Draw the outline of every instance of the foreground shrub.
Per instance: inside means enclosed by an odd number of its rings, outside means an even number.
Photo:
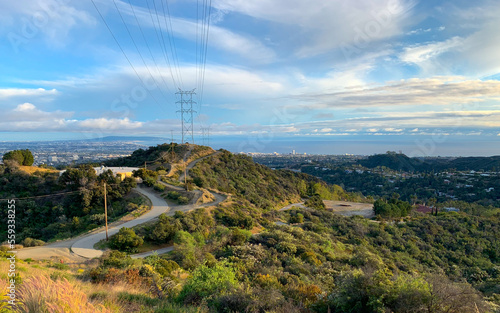
[[[179,302],[190,303],[198,303],[205,298],[214,298],[227,294],[238,286],[238,282],[234,270],[225,263],[222,262],[212,267],[209,267],[205,265],[196,268],[192,275],[185,284],[178,298]]]

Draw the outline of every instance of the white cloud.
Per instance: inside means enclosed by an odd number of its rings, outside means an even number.
[[[212,2],[215,7],[222,10],[244,14],[255,18],[274,22],[284,27],[282,36],[287,33],[286,37],[276,40],[290,42],[296,46],[296,55],[303,57],[308,57],[324,53],[330,50],[352,45],[357,49],[363,49],[370,43],[401,34],[409,18],[409,14],[414,5],[413,1],[399,0],[388,1],[382,0],[362,0],[354,1],[332,0],[328,1],[320,0],[307,1],[295,0],[278,0],[274,1],[260,0],[251,1],[239,0],[217,0]]]
[[[404,62],[409,63],[420,64],[432,58],[434,58],[444,53],[460,46],[463,44],[463,39],[459,37],[454,37],[442,42],[437,42],[421,45],[410,46],[405,48],[403,54],[399,58]]]
[[[3,99],[15,97],[21,97],[44,96],[53,96],[58,94],[58,91],[55,89],[48,90],[41,88],[36,89],[14,88],[3,88],[5,89],[0,89],[0,99]]]
[[[397,132],[401,132],[404,130],[400,128],[399,129],[393,128],[384,128],[384,131],[388,132],[399,133]]]
[[[275,59],[275,52],[255,38],[238,34],[227,29],[216,25],[211,25],[210,30],[208,43],[215,48],[224,50],[244,57],[256,63],[268,63]],[[145,8],[134,6],[134,12],[130,7],[129,3],[121,1],[116,1],[122,14],[127,14],[131,20],[131,24],[135,26],[136,24],[134,13],[142,23],[152,29],[155,27],[160,28],[166,32],[171,32],[177,37],[184,38],[195,42],[200,31],[197,22],[183,18],[176,17],[172,16],[166,17],[157,12],[160,21],[169,17],[168,27],[163,22],[158,26],[154,18],[152,21],[149,11]],[[112,4],[108,3],[107,4],[112,6]]]
[[[497,74],[500,70],[500,60],[498,56],[500,52],[500,21],[497,17],[500,13],[500,7],[496,1],[480,1],[476,5],[456,5],[452,2],[442,4],[437,7],[439,15],[435,17],[450,26],[439,26],[438,31],[445,31],[459,35],[442,41],[416,44],[405,47],[399,58],[404,62],[414,64],[420,67],[423,75],[442,75],[448,73],[458,73],[474,77],[486,77]]]
[[[70,31],[76,27],[80,27],[83,25],[94,25],[96,22],[94,18],[88,14],[86,8],[78,8],[82,5],[77,2],[68,3],[68,1],[54,0],[22,0],[18,1],[1,1],[0,7],[3,17],[0,21],[0,29],[0,33],[7,32],[9,40],[14,44],[20,41],[25,42],[39,36],[43,38],[52,46],[64,46],[69,37]]]
[[[104,118],[79,120],[72,118],[75,112],[69,112],[57,111],[49,112],[40,110],[34,105],[30,103],[23,103],[12,109],[4,112],[3,118],[0,122],[0,131],[8,132],[29,131],[46,132],[50,131],[61,132],[93,132],[97,131],[101,132],[106,131],[128,132],[134,130],[139,129],[143,126],[143,122],[137,122],[131,121],[127,118],[121,119],[108,119]]]
[[[487,81],[473,80],[468,80],[463,77],[456,77],[445,76],[421,79],[417,78],[393,82],[389,82],[382,86],[359,88],[337,92],[299,95],[293,98],[310,101],[317,103],[309,107],[316,108],[344,107],[389,106],[410,106],[430,104],[435,105],[451,106],[455,107],[460,104],[466,104],[488,100],[500,100],[500,81],[491,80]]]
[[[88,119],[81,121],[74,122],[78,128],[85,129],[99,129],[103,131],[118,130],[122,131],[140,128],[143,126],[143,122],[137,122],[131,121],[127,118],[119,119],[113,119],[100,118],[96,119]]]

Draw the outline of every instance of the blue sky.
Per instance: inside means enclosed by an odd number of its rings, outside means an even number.
[[[180,121],[177,89],[196,90],[195,137],[199,140],[202,127],[211,127],[211,135],[221,142],[231,139],[241,142],[234,150],[267,151],[284,141],[298,150],[304,142],[350,142],[351,151],[324,149],[330,153],[371,152],[375,145],[367,145],[365,150],[352,148],[352,142],[388,142],[378,146],[382,150],[402,141],[404,153],[416,155],[458,154],[481,155],[500,154],[500,19],[500,5],[498,1],[320,0],[253,0],[172,1],[100,0],[88,1],[62,0],[3,1],[0,5],[0,110],[0,140],[83,139],[111,135],[146,135],[170,137],[170,129],[180,138]]]

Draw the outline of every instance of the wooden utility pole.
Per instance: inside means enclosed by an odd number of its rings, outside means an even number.
[[[106,186],[106,182],[104,182],[104,197],[105,215],[105,223],[106,237],[106,241],[108,241],[109,240],[108,235],[108,228],[107,211],[107,200],[106,193],[107,195]]]
[[[173,134],[173,130],[171,130],[171,146],[170,144],[171,152],[171,163],[175,162],[174,161],[174,143]]]

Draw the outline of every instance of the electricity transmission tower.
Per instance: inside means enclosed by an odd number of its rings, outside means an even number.
[[[210,146],[210,127],[203,127],[201,128],[202,132],[202,141],[204,146]]]
[[[194,144],[193,127],[193,113],[197,113],[193,109],[193,104],[197,104],[192,99],[195,94],[195,89],[188,91],[184,91],[179,88],[179,91],[175,93],[180,95],[180,101],[175,102],[181,105],[181,110],[177,111],[181,113],[182,133],[182,143],[185,143],[185,137],[191,137],[191,143]]]

